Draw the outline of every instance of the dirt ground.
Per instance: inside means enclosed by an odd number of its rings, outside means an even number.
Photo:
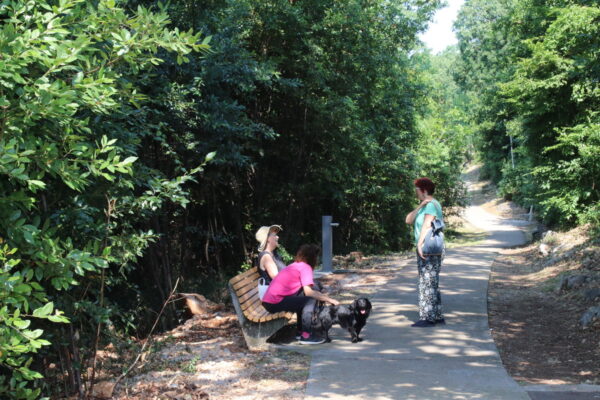
[[[540,239],[541,233],[547,231],[547,227],[534,223],[533,230],[538,232],[533,242],[525,246],[504,250],[492,265],[488,291],[488,311],[490,328],[503,363],[509,374],[518,382],[524,384],[600,384],[600,320],[595,321],[584,329],[580,322],[583,313],[591,307],[600,305],[600,297],[591,298],[585,294],[591,290],[600,289],[600,238],[592,239],[593,233],[589,227],[581,227],[565,232],[556,232]],[[495,187],[488,182],[476,180],[477,170],[472,170],[472,203],[481,206],[487,211],[504,218],[515,219],[529,219],[529,210],[519,207],[514,203],[497,198]],[[589,279],[577,287],[559,289],[564,276],[585,276]],[[548,254],[544,255],[540,250],[543,245]]]
[[[517,382],[529,384],[600,384],[600,320],[584,329],[579,320],[590,307],[600,305],[600,298],[586,298],[586,292],[600,287],[600,242],[591,240],[584,227],[555,235],[555,242],[552,247],[560,249],[546,256],[539,252],[540,241],[521,248],[506,250],[493,263],[488,292],[489,302],[488,307],[489,321],[493,336],[507,371]],[[588,281],[575,288],[559,290],[563,277],[579,275],[590,277]]]
[[[141,360],[127,377],[114,387],[115,376],[126,367],[125,360],[133,361],[134,355],[128,351],[111,347],[101,352],[102,380],[96,384],[94,392],[97,399],[139,400],[154,399],[196,400],[203,399],[225,400],[234,399],[303,399],[311,360],[308,356],[297,352],[282,350],[252,352],[247,349],[233,309],[212,303],[205,314],[195,316],[171,331],[152,338],[153,342],[143,354]],[[363,257],[359,252],[348,256],[336,258],[337,268],[344,268],[349,272],[332,274],[319,278],[329,294],[343,303],[349,303],[357,297],[370,296],[393,276],[396,270],[409,259],[409,255],[396,255],[373,257]],[[295,325],[281,330],[275,339],[284,343],[293,342]]]

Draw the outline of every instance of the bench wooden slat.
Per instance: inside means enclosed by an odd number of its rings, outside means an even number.
[[[245,287],[235,290],[239,297],[241,302],[245,301],[246,297],[254,295],[258,296],[258,288],[257,281],[254,281],[252,284],[244,286]]]
[[[238,281],[232,285],[234,289],[236,292],[240,289],[248,285],[256,284],[260,276],[258,273],[247,276],[245,279]]]
[[[263,322],[272,320],[280,318],[291,319],[295,317],[295,313],[289,312],[284,311],[276,313],[270,313],[261,305],[257,305],[243,312],[247,317],[249,319],[256,322]]]
[[[264,315],[259,318],[259,322],[264,322],[268,321],[273,320],[276,314],[269,314],[271,313]]]
[[[261,318],[265,317],[266,315],[270,315],[267,310],[263,308],[265,307],[260,306],[249,310],[245,311],[245,315],[246,315],[248,319],[254,322],[260,322]]]
[[[241,295],[245,293],[249,290],[253,288],[257,288],[258,284],[258,279],[254,279],[256,280],[251,281],[244,285],[233,289],[237,292],[235,293],[237,293]]]
[[[262,322],[269,321],[275,319],[282,318],[291,319],[295,317],[295,313],[287,312],[284,311],[276,313],[270,313],[263,307],[257,307],[247,311],[248,315],[248,318],[256,322]]]
[[[235,293],[239,295],[239,300],[242,305],[251,300],[255,298],[258,298],[258,289],[259,288],[255,287],[248,290],[248,291],[243,294],[238,294],[238,292]]]
[[[258,279],[255,280],[244,285],[236,288],[234,288],[235,292],[241,295],[245,293],[249,290],[258,286]]]
[[[256,322],[265,314],[266,310],[261,306],[256,306],[254,307],[243,311],[244,315],[246,315],[248,319],[255,320],[256,320]]]
[[[258,274],[258,269],[257,267],[253,267],[235,276],[228,281],[232,284],[232,285],[247,278],[249,276],[256,274]]]
[[[291,321],[291,320],[296,321],[297,317],[296,313],[290,312],[284,312],[284,318],[286,318]]]
[[[242,273],[237,275],[234,277],[230,279],[229,283],[233,286],[238,282],[243,280],[249,276],[253,276],[254,274],[258,275],[258,271],[256,267],[254,267]]]
[[[260,322],[264,322],[280,318],[285,318],[289,320],[292,320],[296,318],[296,314],[291,312],[287,312],[283,311],[285,312],[274,313],[276,314],[270,314],[270,313],[263,317],[261,317]]]
[[[263,309],[258,308],[254,310],[252,314],[253,320],[256,322],[261,322],[261,319],[270,314],[266,309],[262,308]]]
[[[255,299],[257,300],[247,301],[245,305],[245,309],[243,306],[242,308],[245,312],[246,313],[250,314],[258,310],[262,311],[264,308],[261,301],[257,298]]]
[[[269,321],[275,319],[282,318],[291,319],[295,317],[295,313],[289,312],[284,311],[276,313],[270,313],[262,306],[262,302],[255,302],[245,308],[243,312],[246,317],[250,320],[257,322],[262,322]]]

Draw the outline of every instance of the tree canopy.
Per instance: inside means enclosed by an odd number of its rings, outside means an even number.
[[[292,252],[301,242],[318,241],[321,215],[330,214],[342,223],[336,235],[336,251],[360,248],[365,251],[399,250],[410,246],[410,233],[401,219],[413,202],[412,181],[422,169],[419,165],[417,114],[423,107],[426,88],[412,59],[418,46],[417,36],[440,3],[436,1],[228,1],[212,2],[180,1],[165,5],[152,1],[77,0],[39,1],[12,0],[2,3],[0,97],[3,114],[0,151],[2,215],[0,227],[4,265],[0,279],[4,289],[0,298],[0,365],[6,372],[0,380],[2,397],[34,398],[60,389],[83,394],[93,379],[96,349],[113,337],[147,332],[153,316],[180,278],[182,287],[218,298],[227,278],[236,273],[255,248],[253,233],[260,225],[278,223],[284,225],[284,243]],[[165,328],[181,318],[171,306],[161,322]],[[59,363],[62,373],[48,368],[49,362]]]
[[[598,205],[599,149],[599,7],[595,2],[558,0],[468,0],[456,25],[459,45],[432,56],[417,39],[442,1],[406,0],[241,0],[160,2],[152,0],[8,0],[0,2],[0,202],[0,288],[0,398],[20,399],[77,394],[82,398],[94,379],[97,349],[104,344],[145,336],[178,281],[179,291],[198,292],[218,301],[227,301],[226,280],[247,266],[256,248],[254,233],[261,225],[281,224],[283,251],[293,253],[301,243],[320,241],[321,215],[331,215],[340,225],[333,236],[336,254],[357,250],[368,253],[407,250],[412,244],[411,233],[403,218],[415,205],[413,180],[427,175],[437,183],[436,196],[449,211],[466,203],[460,172],[478,151],[487,175],[499,183],[503,195],[537,207],[547,222],[565,225],[600,220]],[[170,302],[159,322],[164,330],[183,320],[183,314]]]
[[[459,83],[475,99],[476,121],[482,154],[487,174],[499,183],[503,195],[527,205],[534,205],[546,223],[568,226],[578,223],[598,222],[600,193],[598,189],[600,154],[598,107],[599,103],[599,49],[600,9],[596,1],[542,0],[479,1],[475,0],[466,3],[456,24],[461,55]],[[510,159],[510,138],[513,143],[514,167]]]

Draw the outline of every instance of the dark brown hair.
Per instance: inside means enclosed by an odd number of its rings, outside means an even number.
[[[423,191],[427,191],[428,195],[433,195],[435,190],[435,185],[430,179],[426,177],[421,177],[423,178],[419,178],[414,181],[414,185],[418,188]]]
[[[294,261],[299,262],[304,262],[310,265],[313,269],[317,266],[318,258],[320,252],[320,247],[314,244],[302,244],[296,253]]]

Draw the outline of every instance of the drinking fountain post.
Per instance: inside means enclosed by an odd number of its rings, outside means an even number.
[[[332,216],[322,216],[322,273],[332,273],[332,227],[336,227],[339,226],[339,223],[332,223]]]

